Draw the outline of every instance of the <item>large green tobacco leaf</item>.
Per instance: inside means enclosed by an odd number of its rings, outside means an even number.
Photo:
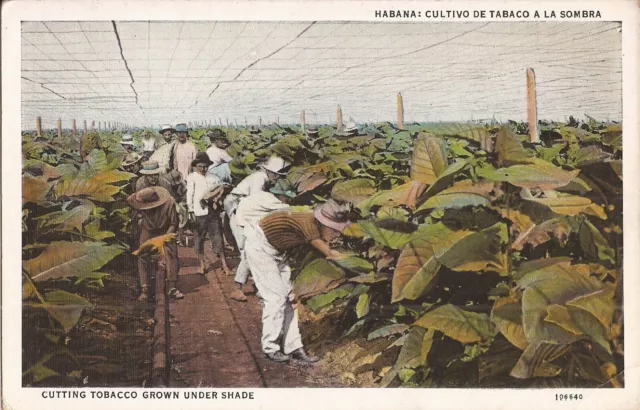
[[[88,204],[81,204],[68,211],[59,211],[46,214],[36,219],[40,221],[39,226],[42,234],[52,230],[64,232],[75,231],[82,232],[82,225],[89,217],[93,210],[93,206]]]
[[[341,259],[336,259],[331,261],[339,266],[344,269],[358,273],[365,273],[370,272],[373,268],[373,264],[367,260],[351,255]]]
[[[346,284],[341,286],[326,293],[319,294],[309,299],[305,304],[315,312],[317,312],[324,307],[327,306],[336,300],[344,298],[348,296],[351,292],[354,286],[349,284]]]
[[[63,291],[58,290],[45,294],[44,299],[45,303],[37,306],[46,309],[51,316],[63,326],[65,332],[69,332],[73,328],[80,318],[85,308],[92,306],[92,304],[86,299],[78,295]]]
[[[605,152],[600,148],[596,146],[587,146],[579,149],[575,156],[574,161],[574,166],[579,167],[586,165],[593,164],[599,162],[604,162],[607,160],[611,159],[612,155],[609,153]]]
[[[135,174],[115,169],[108,169],[102,171],[98,173],[89,180],[92,182],[97,183],[106,184],[124,181],[127,181],[135,177]]]
[[[325,258],[320,258],[313,261],[304,267],[295,280],[293,286],[294,293],[301,298],[310,297],[334,288],[338,286],[344,281],[345,275],[343,270],[327,261]]]
[[[528,345],[525,335],[522,320],[522,310],[520,302],[512,297],[504,297],[497,300],[494,305],[491,312],[491,320],[497,325],[499,330],[508,341],[519,349],[524,350]]]
[[[33,259],[24,262],[24,267],[29,273],[33,280],[37,282],[52,279],[57,279],[75,276],[81,276],[85,273],[94,271],[104,265],[122,252],[121,248],[114,246],[110,246],[100,242],[87,243],[59,241],[60,242],[52,242],[40,255]]]
[[[368,334],[367,340],[373,340],[382,337],[387,337],[392,335],[404,333],[410,326],[403,324],[394,324],[385,326],[376,330]],[[418,329],[423,330],[422,327]]]
[[[397,372],[408,367],[412,369],[426,364],[428,353],[430,352],[433,342],[434,330],[429,330],[416,326],[412,327],[405,340],[394,367]]]
[[[606,288],[595,292],[578,297],[566,303],[567,306],[579,308],[589,313],[599,320],[601,324],[607,328],[611,325],[614,311],[614,303],[613,299],[614,295],[614,290],[611,288]]]
[[[601,219],[607,219],[607,216],[602,207],[594,203],[589,199],[585,197],[575,195],[561,194],[551,191],[547,191],[547,194],[554,194],[554,197],[540,198],[533,197],[528,190],[524,189],[521,193],[521,197],[526,200],[542,205],[549,208],[555,213],[561,215],[574,216],[583,213],[595,216]]]
[[[388,247],[392,249],[400,249],[411,240],[416,229],[416,226],[402,221],[394,220],[389,218],[383,220],[371,222],[367,221],[359,222],[358,225],[362,232],[370,237],[380,244]]]
[[[494,151],[498,154],[498,161],[500,165],[508,165],[523,162],[528,162],[534,157],[534,152],[524,148],[521,142],[516,137],[512,130],[506,127],[501,127],[497,134]]]
[[[95,220],[89,223],[84,226],[85,230],[85,235],[95,241],[100,241],[104,239],[110,238],[116,236],[113,232],[100,229],[100,220]]]
[[[29,202],[38,203],[43,200],[44,200],[47,195],[51,189],[52,185],[48,183],[46,178],[42,177],[34,177],[23,175],[22,180],[22,201],[23,205]]]
[[[552,239],[551,233],[562,246],[566,243],[571,232],[571,225],[563,218],[553,218],[555,219],[548,220],[536,225],[531,222],[531,225],[525,230],[521,232],[512,244],[512,249],[518,250],[522,250],[525,244],[530,244],[535,247]]]
[[[495,183],[487,181],[482,181],[475,183],[471,180],[464,180],[456,183],[451,187],[442,191],[426,200],[416,211],[427,209],[459,208],[469,206],[490,205],[492,197],[492,192],[495,188]]]
[[[510,376],[521,379],[527,379],[533,377],[552,377],[557,376],[562,369],[550,362],[569,352],[569,344],[563,344],[537,343],[539,344],[530,344],[525,350],[517,363],[511,371]]]
[[[32,373],[34,382],[39,382],[50,377],[57,376],[60,374],[44,365],[53,357],[53,353],[46,353],[42,358],[23,373],[23,377]]]
[[[602,347],[608,352],[610,352],[610,347],[609,343],[606,339],[606,328],[591,314],[582,309],[577,308],[570,306],[551,305],[547,307],[547,315],[544,322],[556,324],[571,333],[578,337],[583,336],[588,336],[595,342]]]
[[[562,187],[570,183],[578,174],[580,170],[566,171],[543,160],[537,159],[527,164],[514,165],[506,168],[494,169],[485,167],[476,169],[477,175],[488,180],[508,182],[516,186],[526,188],[538,188],[544,190],[548,190]]]
[[[464,123],[440,123],[436,124],[431,124],[423,129],[434,134],[450,137],[459,137],[479,142],[482,149],[488,152],[492,152],[492,142],[490,133],[484,125]]]
[[[120,191],[119,187],[91,180],[83,179],[75,179],[71,180],[66,180],[57,184],[54,190],[57,198],[62,198],[66,197],[71,198],[90,198],[100,202],[110,202],[114,201],[113,195],[114,195]]]
[[[581,336],[572,331],[576,328],[581,328],[583,333],[589,336],[608,350],[608,344],[602,343],[601,330],[594,323],[599,323],[597,319],[583,309],[574,308],[591,316],[593,320],[581,313],[570,312],[569,319],[562,321],[558,319],[558,308],[552,308],[553,315],[551,319],[546,319],[549,315],[549,305],[559,305],[562,309],[565,304],[577,298],[602,290],[602,284],[598,281],[574,266],[570,265],[570,261],[564,261],[527,273],[518,281],[518,285],[524,289],[522,301],[524,331],[527,339],[530,343],[536,344],[544,342],[551,343],[571,343]]]
[[[393,207],[397,206],[404,205],[410,208],[415,208],[418,197],[425,191],[426,187],[423,183],[417,181],[413,181],[401,185],[390,190],[377,193],[370,198],[357,205],[364,213],[368,212],[371,207],[376,205]]]
[[[411,176],[412,180],[421,182],[426,185],[432,185],[445,170],[448,166],[446,146],[444,139],[428,133],[420,133],[415,142],[411,166]]]
[[[560,264],[570,264],[572,258],[566,257],[557,257],[553,258],[536,259],[531,261],[523,262],[517,269],[513,276],[514,280],[518,280],[522,279],[526,275],[530,273],[541,271],[548,268],[555,269],[554,266]]]
[[[449,337],[463,343],[472,343],[493,338],[496,334],[496,330],[488,315],[465,311],[454,305],[448,304],[439,307],[427,313],[417,320],[414,325],[426,328],[440,331]]]
[[[580,227],[579,232],[580,245],[583,251],[590,257],[615,264],[615,252],[609,245],[606,239],[590,221],[584,220]]]
[[[365,200],[375,193],[375,184],[371,179],[357,178],[355,179],[339,182],[335,184],[331,192],[331,197],[336,200],[351,203],[355,205]]]
[[[458,271],[494,271],[504,276],[509,274],[508,269],[507,256],[503,249],[507,241],[507,229],[505,223],[498,223],[483,230],[464,237],[453,245],[441,256],[437,258],[440,263],[446,266],[450,269]]]
[[[438,272],[441,265],[437,258],[459,240],[474,233],[467,231],[451,231],[441,223],[433,225],[427,225],[419,230],[411,241],[404,248],[398,259],[394,273],[392,284],[392,303],[405,299],[415,300],[429,290]]]

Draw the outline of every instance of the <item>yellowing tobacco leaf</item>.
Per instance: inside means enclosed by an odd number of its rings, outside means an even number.
[[[465,311],[453,305],[449,304],[437,308],[427,313],[417,320],[414,324],[429,329],[438,330],[442,332],[447,336],[463,343],[472,343],[490,339],[496,334],[496,330],[488,315]]]
[[[119,187],[85,179],[75,179],[71,180],[66,180],[57,184],[54,190],[57,198],[67,197],[72,198],[90,198],[100,202],[110,202],[114,201],[113,195],[114,195],[120,191]]]
[[[418,136],[414,144],[414,148],[411,166],[411,176],[412,180],[420,182],[427,185],[433,184],[444,171],[448,165],[446,147],[446,143],[443,138],[438,137],[432,134],[421,132]]]
[[[522,311],[520,302],[511,297],[503,297],[496,301],[492,309],[491,318],[505,338],[512,344],[521,350],[525,350],[529,343],[526,339],[522,323]]]
[[[137,250],[133,251],[132,254],[137,256],[141,253],[157,253],[160,255],[164,255],[164,244],[175,239],[176,235],[175,233],[170,233],[151,238],[142,243]]]
[[[45,199],[52,186],[52,185],[48,183],[46,178],[42,177],[34,177],[23,175],[22,180],[22,201],[23,205],[29,202],[37,203]]]

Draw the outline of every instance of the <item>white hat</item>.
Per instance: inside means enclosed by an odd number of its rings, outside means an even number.
[[[262,168],[268,171],[281,175],[286,175],[286,172],[282,172],[283,169],[287,168],[290,164],[283,159],[277,156],[271,156],[265,164],[261,165]]]
[[[123,135],[120,143],[122,145],[134,145],[133,139],[132,135],[128,134],[124,134],[126,135]]]
[[[351,117],[347,123],[346,123],[343,131],[345,132],[349,132],[356,131],[357,129],[357,125],[355,121],[354,121]]]
[[[171,125],[165,124],[164,126],[163,124],[159,132],[162,133],[167,130],[171,130],[173,133],[174,129]]]

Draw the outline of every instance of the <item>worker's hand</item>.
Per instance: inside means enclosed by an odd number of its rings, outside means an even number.
[[[326,257],[329,260],[333,260],[335,261],[342,260],[348,257],[348,255],[344,254],[334,250],[330,250],[330,255]]]

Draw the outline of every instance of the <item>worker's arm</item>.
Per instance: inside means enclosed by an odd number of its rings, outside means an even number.
[[[338,259],[342,257],[342,254],[339,252],[331,249],[325,241],[321,239],[315,239],[310,242],[312,246],[323,254],[326,258],[331,259]]]

